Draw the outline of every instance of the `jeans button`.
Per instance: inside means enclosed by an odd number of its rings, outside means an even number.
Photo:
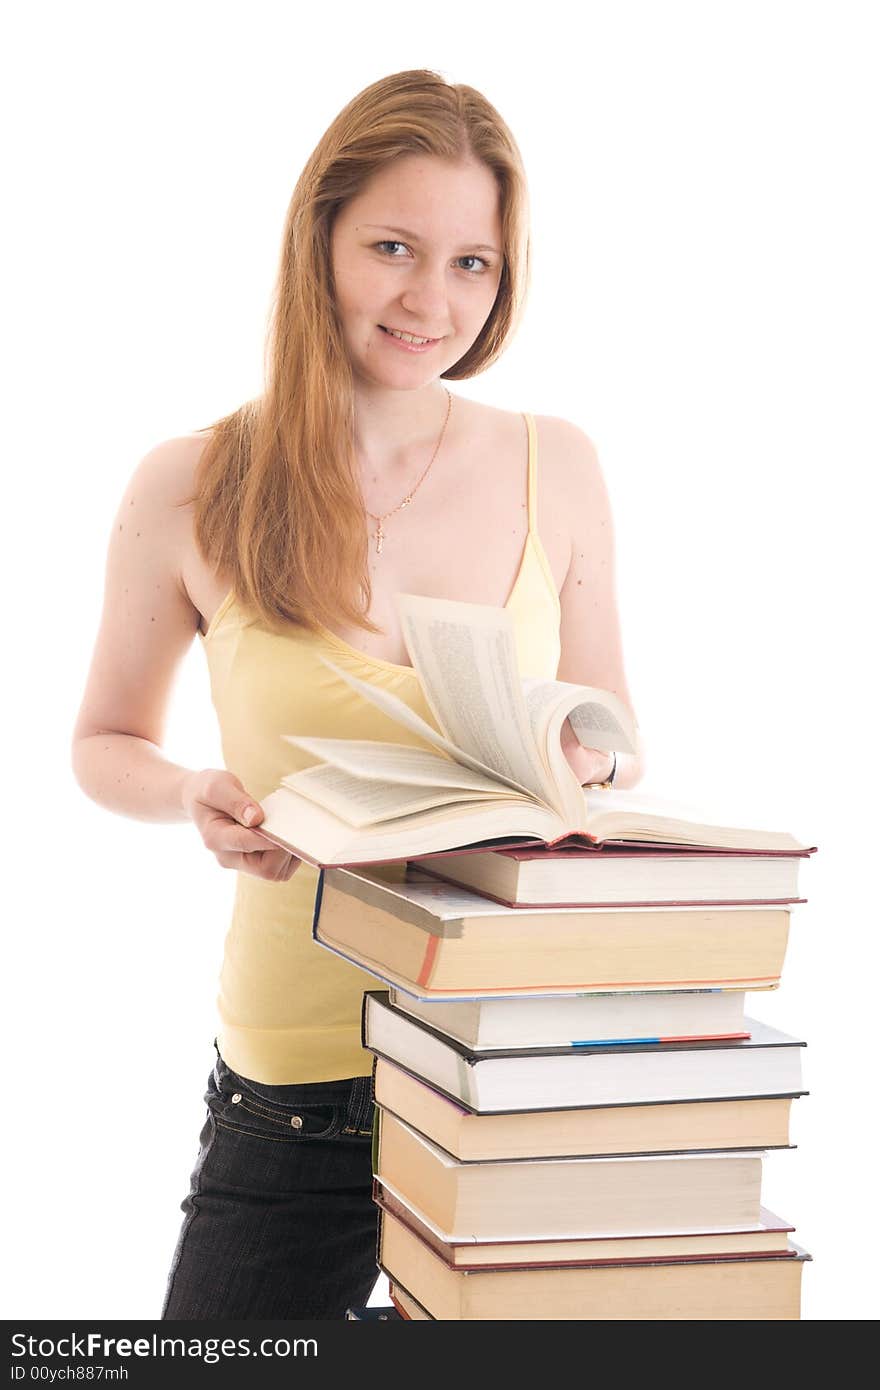
[[[241,1101],[242,1097],[240,1093],[236,1093],[231,1097],[232,1103],[238,1103]]]
[[[290,1120],[291,1126],[297,1129],[301,1128],[303,1124],[302,1116],[297,1115],[293,1115]]]

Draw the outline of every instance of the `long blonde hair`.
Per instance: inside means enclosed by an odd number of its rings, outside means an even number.
[[[466,354],[441,375],[454,381],[477,375],[500,355],[521,318],[529,283],[528,195],[522,160],[512,134],[495,108],[473,87],[451,84],[432,70],[409,70],[390,75],[365,88],[338,114],[310,156],[298,180],[288,208],[265,353],[264,394],[205,427],[208,438],[200,458],[195,492],[183,505],[195,503],[195,535],[202,554],[229,577],[237,598],[269,625],[289,621],[311,628],[353,624],[373,633],[381,630],[367,617],[371,601],[365,512],[355,465],[352,375],[335,303],[329,238],[336,214],[390,160],[412,153],[429,154],[452,160],[477,159],[492,171],[498,185],[503,244],[503,265],[497,297],[483,329]]]

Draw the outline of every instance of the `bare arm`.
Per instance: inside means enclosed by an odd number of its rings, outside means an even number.
[[[616,591],[614,530],[609,496],[594,445],[584,432],[569,422],[556,419],[553,425],[560,431],[558,456],[563,470],[561,479],[571,516],[571,560],[561,592],[561,658],[558,675],[561,680],[590,685],[614,692],[635,713],[624,669],[623,649]],[[603,780],[611,773],[611,755],[581,748],[567,720],[562,741],[570,763],[582,782]],[[614,787],[634,787],[645,774],[645,753],[641,742],[637,754],[618,753]]]
[[[161,749],[170,694],[178,668],[197,631],[200,615],[187,594],[180,570],[192,522],[190,508],[175,505],[189,494],[202,441],[195,436],[164,441],[143,458],[129,482],[113,522],[106,563],[104,604],[85,691],[72,737],[72,765],[78,784],[92,800],[119,814],[151,822],[194,822],[206,846],[222,865],[272,880],[289,879],[300,861],[245,827],[262,819],[262,809],[235,775],[225,769],[192,770],[167,760]],[[248,806],[256,807],[255,819],[247,819]]]
[[[174,509],[174,503],[182,498],[200,447],[198,440],[178,439],[163,442],[144,457],[129,481],[112,524],[105,570],[104,605],[85,690],[72,738],[72,766],[80,787],[93,800],[116,813],[147,821],[170,822],[188,820],[181,798],[182,783],[191,770],[169,761],[161,752],[168,697],[178,667],[197,630],[199,616],[180,581],[179,566],[184,526],[190,523],[185,509]]]

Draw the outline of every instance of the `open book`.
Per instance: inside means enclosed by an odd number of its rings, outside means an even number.
[[[316,866],[351,865],[396,861],[476,844],[534,841],[550,846],[628,843],[669,844],[786,853],[805,848],[790,834],[705,821],[699,809],[614,788],[583,791],[562,750],[561,731],[567,717],[582,746],[604,751],[637,752],[638,728],[627,706],[610,691],[553,680],[519,676],[512,617],[506,609],[409,595],[397,596],[406,646],[438,730],[389,691],[361,680],[324,659],[339,678],[429,747],[371,741],[283,736],[322,762],[282,778],[282,785],[263,800],[264,819],[258,832]]]

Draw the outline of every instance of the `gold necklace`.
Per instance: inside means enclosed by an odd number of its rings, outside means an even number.
[[[437,445],[428,464],[415,485],[399,505],[379,516],[365,509],[367,516],[377,523],[377,528],[372,537],[376,542],[376,553],[381,555],[384,538],[383,522],[386,518],[400,511],[410,503],[428,472],[438,452],[443,439],[451,412],[452,395],[444,386],[448,399],[447,412]]]

